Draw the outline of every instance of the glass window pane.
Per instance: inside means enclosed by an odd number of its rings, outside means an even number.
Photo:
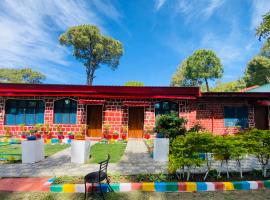
[[[25,122],[25,109],[23,108],[19,108],[16,116],[16,123],[17,125],[22,124],[26,123]]]
[[[27,125],[31,125],[35,124],[35,109],[33,108],[28,108],[25,113],[26,122],[24,123]]]
[[[70,116],[70,123],[72,124],[76,124],[76,113],[71,113]]]
[[[62,114],[60,113],[55,113],[54,116],[54,120],[56,124],[61,124],[62,122]]]
[[[68,124],[69,122],[69,113],[63,113],[62,116],[62,123],[64,124]]]
[[[6,114],[6,125],[15,125],[15,115],[11,114]]]
[[[44,122],[44,109],[37,109],[36,112],[36,124],[43,124]]]

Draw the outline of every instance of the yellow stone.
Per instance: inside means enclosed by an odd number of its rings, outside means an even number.
[[[75,185],[73,184],[64,184],[63,187],[63,192],[67,192],[71,193],[75,192]]]
[[[191,192],[197,191],[197,186],[195,182],[185,182],[186,186],[186,191]]]
[[[224,190],[234,190],[234,186],[233,183],[229,182],[223,182],[224,184]]]
[[[155,189],[154,182],[144,182],[142,185],[142,190],[145,191],[155,191]]]

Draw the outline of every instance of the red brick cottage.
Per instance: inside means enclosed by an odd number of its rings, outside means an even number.
[[[238,92],[230,93],[201,93],[198,87],[137,87],[115,86],[96,86],[74,85],[28,84],[10,84],[0,83],[0,134],[5,134],[5,127],[9,127],[12,134],[19,134],[23,132],[22,125],[25,125],[28,129],[35,124],[47,124],[51,127],[51,131],[57,133],[57,125],[66,135],[69,131],[75,133],[80,131],[82,127],[87,127],[86,134],[89,137],[102,137],[103,130],[108,124],[111,131],[117,131],[122,133],[124,127],[128,127],[128,138],[141,138],[145,130],[154,127],[155,123],[155,116],[159,114],[163,114],[173,111],[179,112],[179,116],[184,117],[188,120],[187,124],[187,128],[192,127],[195,123],[199,123],[208,130],[216,134],[223,134],[237,132],[237,126],[242,128],[255,127],[262,129],[269,129],[269,123],[268,108],[270,104],[270,93],[242,93]]]

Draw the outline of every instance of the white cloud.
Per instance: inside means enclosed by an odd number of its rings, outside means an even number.
[[[189,0],[178,0],[175,6],[174,7],[174,12],[177,14],[184,14],[187,22],[190,22],[192,18],[208,19],[210,17],[220,8],[221,8],[224,3],[224,0],[207,0],[203,1]]]
[[[71,76],[81,77],[81,74],[75,72],[69,73],[73,70],[71,64],[68,60],[68,56],[71,57],[70,51],[66,48],[59,45],[58,39],[59,35],[69,27],[74,25],[85,24],[91,24],[98,25],[104,32],[103,22],[100,16],[96,12],[96,11],[91,4],[86,4],[86,1],[80,0],[64,0],[60,1],[48,0],[17,0],[15,1],[5,0],[0,2],[0,67],[31,67],[40,71],[47,75],[49,79],[59,82],[68,82],[75,79]],[[113,19],[117,19],[117,10],[107,4],[105,5],[115,11],[110,14],[106,15],[111,17]],[[100,4],[99,10],[100,8],[105,4]]]
[[[263,15],[270,11],[270,1],[268,0],[253,0],[252,3],[252,10],[253,8],[252,15],[251,24],[251,28],[254,29],[259,25],[262,20],[262,15]]]
[[[166,0],[155,0],[155,9],[156,11],[160,10],[163,6],[165,4]]]

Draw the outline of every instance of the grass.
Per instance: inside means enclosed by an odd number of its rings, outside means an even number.
[[[119,162],[124,153],[126,146],[126,144],[96,144],[92,146],[90,151],[91,157],[89,162],[92,163],[98,163],[106,159],[108,154],[111,156],[110,163],[115,163]]]
[[[144,200],[162,200],[173,199],[196,200],[216,200],[214,199],[223,200],[245,200],[252,199],[261,200],[270,199],[270,190],[256,190],[252,191],[229,191],[209,192],[187,193],[168,193],[146,192],[135,192],[109,193],[105,195],[105,200],[131,200],[135,199]],[[17,199],[21,200],[25,199],[30,200],[80,200],[84,199],[84,194],[80,193],[59,193],[37,192],[0,192],[0,200],[10,200]],[[103,199],[96,195],[92,195],[88,194],[88,199]]]
[[[46,157],[50,156],[56,153],[69,147],[71,146],[68,144],[57,144],[53,145],[49,144],[45,144],[44,146],[44,150],[45,156]],[[13,145],[0,146],[0,154],[20,154],[21,156],[21,145],[19,144],[11,144]],[[17,158],[21,159],[20,156]],[[12,162],[13,164],[13,159]],[[7,163],[9,163],[8,161]]]

